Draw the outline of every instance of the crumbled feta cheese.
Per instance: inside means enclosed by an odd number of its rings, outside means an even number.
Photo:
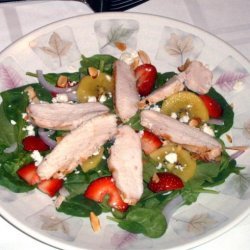
[[[129,65],[133,64],[136,58],[138,58],[138,54],[136,50],[128,49],[130,50],[127,50],[121,54],[120,59],[121,60]]]
[[[159,163],[156,167],[157,170],[161,169],[163,165],[161,164],[163,163]]]
[[[103,154],[102,159],[104,159],[105,161],[106,157],[105,154],[104,156]]]
[[[0,97],[0,104],[1,104],[3,100],[1,96]]]
[[[205,133],[209,134],[210,136],[214,136],[215,135],[213,129],[205,123],[201,128],[201,130]]]
[[[32,158],[35,162],[35,166],[37,166],[42,162],[43,158],[43,157],[38,150],[34,150],[31,155]]]
[[[22,118],[25,119],[27,118],[27,113],[22,113]]]
[[[55,103],[67,103],[69,100],[67,94],[57,94],[56,97],[52,98],[52,102]]]
[[[107,98],[104,94],[100,96],[99,101],[100,103],[104,103],[107,99]]]
[[[191,109],[192,107],[191,103],[190,105],[189,103],[187,106],[187,109]]]
[[[35,135],[34,126],[31,124],[27,126],[22,129],[23,131],[27,131],[28,135],[30,136],[34,136]]]
[[[150,107],[150,110],[157,111],[155,112],[160,112],[160,107],[158,105],[154,105]]]
[[[188,123],[190,119],[189,115],[187,114],[183,116],[178,120],[183,123]]]
[[[16,125],[16,121],[12,120],[10,121],[12,125]]]
[[[8,108],[11,108],[12,106],[13,105],[9,105]]]
[[[92,154],[95,156],[99,154],[100,150],[100,148],[99,148]]]
[[[95,96],[89,96],[88,98],[88,102],[96,102],[97,101]]]
[[[181,171],[182,173],[184,169],[185,168],[181,165],[178,164],[176,165],[175,166],[176,169]]]
[[[171,116],[173,119],[177,119],[178,116],[177,115],[174,111],[173,113],[172,111]]]
[[[107,94],[109,98],[112,98],[112,94],[113,93],[109,92]]]
[[[173,164],[177,162],[177,154],[172,152],[170,154],[169,152],[166,156],[165,154],[165,160],[168,161],[168,162]]]

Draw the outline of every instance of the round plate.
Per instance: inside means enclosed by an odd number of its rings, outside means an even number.
[[[206,64],[213,72],[213,83],[215,88],[233,105],[235,113],[235,122],[233,128],[225,139],[225,143],[231,146],[242,146],[249,145],[250,139],[250,106],[249,99],[250,93],[249,74],[250,64],[242,55],[222,41],[208,33],[189,25],[166,18],[142,14],[124,13],[103,13],[75,17],[54,23],[37,30],[22,38],[2,52],[0,56],[0,91],[19,86],[25,83],[34,82],[34,78],[25,75],[26,71],[35,72],[38,68],[46,72],[78,71],[81,55],[90,56],[98,53],[109,54],[119,56],[120,52],[117,48],[117,42],[126,44],[129,48],[146,51],[150,57],[152,62],[160,72],[175,71],[178,66],[184,63],[187,58],[199,60]],[[250,203],[249,172],[249,152],[246,152],[237,159],[240,166],[248,167],[239,175],[231,175],[224,184],[218,187],[219,195],[203,194],[194,205],[182,207],[175,212],[168,223],[168,229],[165,235],[158,239],[150,239],[140,235],[133,235],[119,229],[117,225],[105,219],[105,215],[101,217],[101,224],[102,230],[98,233],[94,234],[87,219],[75,218],[55,211],[52,200],[47,196],[38,191],[21,194],[14,194],[0,186],[0,212],[3,217],[18,228],[38,240],[59,248],[86,249],[173,249],[194,247],[218,236],[235,225],[247,215]],[[232,143],[227,139],[232,137]]]

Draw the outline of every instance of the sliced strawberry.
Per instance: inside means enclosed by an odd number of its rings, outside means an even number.
[[[63,182],[65,182],[61,179],[56,179],[52,178],[48,180],[43,180],[37,185],[38,189],[47,194],[51,197],[53,197],[59,190],[63,185]]]
[[[40,178],[37,173],[37,168],[34,163],[30,163],[30,164],[25,165],[18,170],[17,172],[18,176],[24,180],[30,185],[34,185],[40,182]]]
[[[33,150],[44,151],[49,150],[49,146],[43,142],[43,141],[40,137],[36,136],[28,136],[24,138],[22,142],[23,146],[23,149],[27,151],[35,151]]]
[[[148,185],[148,188],[153,192],[169,191],[178,189],[182,189],[184,186],[184,185],[181,179],[177,176],[171,173],[167,172],[163,172],[161,173],[157,173],[151,180]]]
[[[141,142],[143,151],[147,154],[149,154],[151,153],[162,146],[162,142],[159,138],[159,137],[154,134],[153,133],[146,130],[145,129],[141,138]]]
[[[101,177],[91,182],[84,194],[85,197],[89,199],[93,200],[97,202],[103,202],[104,199],[107,194],[109,197],[108,203],[110,207],[114,208],[121,211],[125,211],[128,207],[128,204],[123,201],[121,197],[120,193],[114,182],[113,178],[111,176],[107,176],[105,177]]]
[[[223,111],[221,106],[216,100],[211,97],[207,95],[200,95],[199,97],[201,98],[208,110],[209,116],[209,117],[214,118],[220,118],[222,115]]]
[[[155,67],[151,64],[142,64],[135,69],[135,74],[137,81],[137,85],[138,93],[142,96],[147,96],[153,89],[157,76],[157,71]]]

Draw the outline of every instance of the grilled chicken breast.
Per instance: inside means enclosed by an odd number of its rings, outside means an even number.
[[[186,87],[191,90],[199,94],[205,94],[208,92],[212,85],[212,80],[213,76],[212,72],[201,63],[202,62],[196,61],[192,61],[188,66],[186,70],[178,75],[178,79],[185,84]]]
[[[182,91],[184,88],[184,84],[177,78],[179,77],[174,76],[165,83],[162,87],[157,89],[150,94],[139,102],[139,108],[142,109],[146,106],[149,105],[151,105],[163,100],[173,94]]]
[[[196,128],[189,126],[161,113],[149,110],[145,110],[141,112],[141,124],[145,127],[150,130],[157,135],[170,141],[180,144],[185,148],[190,151],[199,154],[199,157],[206,160],[213,160],[221,154],[222,148],[221,144],[217,140],[211,136],[203,132]]]
[[[114,63],[115,91],[115,106],[117,113],[123,122],[124,122],[128,121],[131,117],[135,115],[138,109],[138,103],[140,98],[136,87],[136,79],[133,71],[131,70],[129,65],[122,61],[119,60]]]
[[[37,171],[39,176],[43,179],[48,179],[52,177],[61,178],[65,176],[68,173],[72,172],[75,168],[100,148],[105,142],[113,137],[117,131],[116,116],[109,114],[99,116],[95,117],[83,123],[78,127],[65,136],[59,144],[47,155],[45,157],[39,166]]]
[[[110,156],[108,160],[108,166],[111,172],[116,184],[117,188],[121,191],[123,200],[130,205],[134,205],[140,198],[143,192],[143,178],[142,173],[143,169],[142,158],[142,152],[140,139],[138,134],[128,125],[124,125],[118,129],[118,133],[115,138],[115,142],[110,151]]]
[[[29,118],[33,124],[37,125],[38,127],[56,130],[71,130],[76,128],[82,123],[101,114],[108,113],[109,109],[105,106],[99,103],[95,102],[96,103],[79,103],[75,104],[65,103],[46,103],[30,104],[27,109],[27,113]]]

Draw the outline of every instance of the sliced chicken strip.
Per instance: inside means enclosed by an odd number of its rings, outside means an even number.
[[[221,154],[222,148],[221,144],[217,140],[211,136],[203,132],[196,128],[189,126],[161,113],[149,110],[145,110],[141,112],[141,122],[142,126],[146,127],[154,133],[159,136],[175,143],[180,144],[185,148],[190,151],[199,154],[199,157],[206,160],[213,160]]]
[[[136,87],[136,79],[134,73],[131,69],[129,65],[122,61],[118,60],[114,63],[115,90],[115,106],[117,113],[123,122],[124,122],[128,121],[131,117],[135,115],[138,109],[138,103],[140,98]]]
[[[207,94],[212,85],[212,80],[213,76],[212,72],[201,63],[202,62],[196,61],[192,61],[188,66],[186,70],[178,75],[178,79],[185,84],[187,88],[199,94]]]
[[[159,88],[143,99],[139,103],[139,108],[142,109],[147,105],[151,105],[163,100],[173,94],[179,92],[183,90],[185,86],[189,89],[199,94],[206,94],[212,86],[212,78],[213,76],[211,71],[204,66],[201,62],[197,61],[191,61],[185,71],[178,75],[174,76],[170,79],[160,88]]]
[[[116,136],[114,145],[110,149],[111,154],[108,160],[108,166],[111,172],[116,184],[117,188],[121,191],[123,200],[128,204],[133,205],[137,203],[141,196],[143,192],[143,178],[142,174],[143,170],[141,144],[139,136],[130,126],[124,125],[118,129],[118,133]]]
[[[170,79],[161,87],[154,91],[149,95],[145,98],[140,101],[139,104],[139,108],[142,109],[146,107],[148,105],[154,104],[158,102],[163,100],[173,94],[182,91],[184,88],[184,84],[179,80],[177,76],[175,76]]]
[[[52,177],[61,178],[65,176],[68,173],[72,172],[75,168],[100,148],[105,142],[113,137],[117,131],[116,116],[110,114],[106,114],[94,118],[83,123],[78,127],[65,136],[59,144],[47,155],[45,157],[39,166],[37,171],[39,176],[43,179],[48,179]]]
[[[101,104],[96,102],[97,103],[79,103],[75,104],[65,103],[48,103],[30,104],[27,109],[27,113],[32,123],[38,126],[38,127],[56,130],[70,130],[74,129],[84,122],[101,114],[108,113],[109,109],[105,106]]]

